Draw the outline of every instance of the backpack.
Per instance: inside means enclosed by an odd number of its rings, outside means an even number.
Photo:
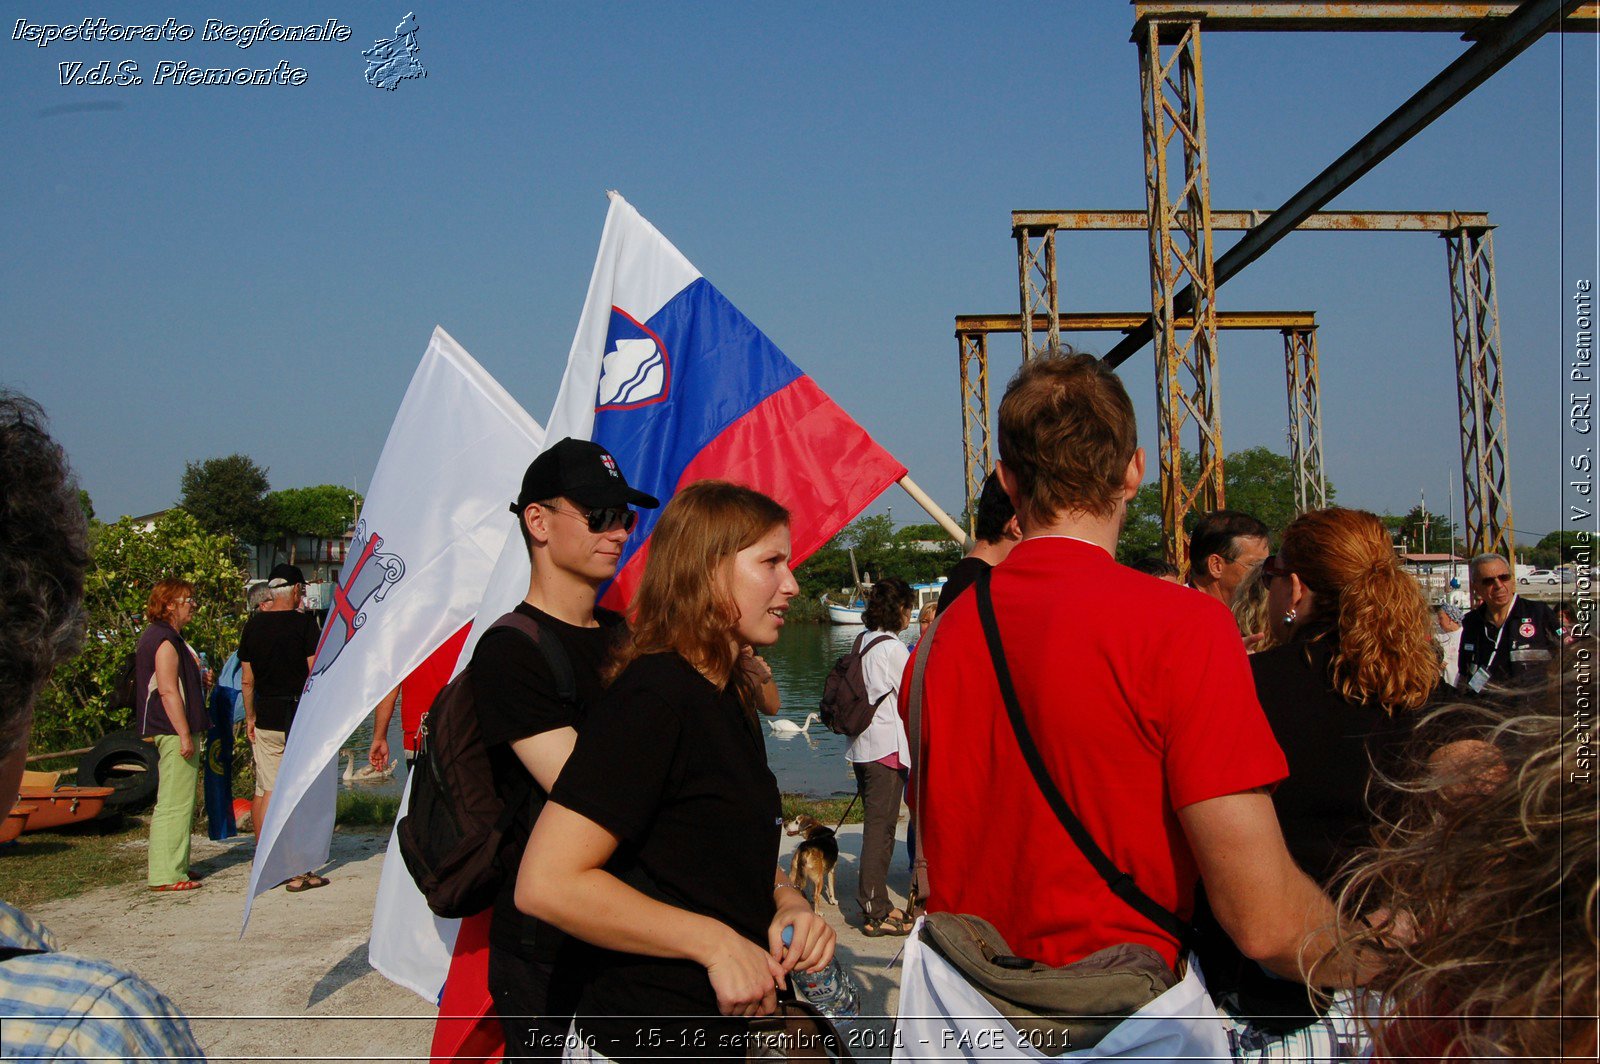
[[[489,753],[483,740],[470,677],[471,663],[439,692],[418,726],[418,750],[411,776],[407,808],[396,829],[403,861],[434,914],[446,918],[464,918],[490,907],[508,871],[521,856],[503,854],[505,835],[524,802],[504,803],[495,788]],[[572,666],[561,643],[531,618],[513,611],[500,618],[485,632],[505,627],[515,628],[532,640],[550,668],[560,700],[569,706],[578,704]]]
[[[862,641],[868,633],[858,636],[851,651],[838,659],[826,677],[819,709],[820,720],[830,731],[853,739],[867,729],[876,711],[877,703],[868,700],[864,675],[863,659],[869,649],[884,640],[894,638],[892,634],[882,633],[863,646]]]

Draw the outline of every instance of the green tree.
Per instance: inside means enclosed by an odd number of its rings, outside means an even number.
[[[236,454],[186,464],[181,484],[182,493],[180,506],[194,517],[201,528],[213,533],[231,536],[239,546],[259,543],[271,537],[275,523],[267,496],[269,485],[267,471],[245,455]]]
[[[1445,553],[1454,549],[1456,529],[1449,517],[1424,511],[1420,503],[1403,516],[1389,514],[1381,515],[1381,519],[1390,532],[1398,535],[1398,540],[1407,551],[1413,553],[1423,553],[1425,544],[1427,553]],[[1426,522],[1426,538],[1423,530]]]
[[[278,534],[285,536],[307,536],[331,539],[341,537],[354,521],[354,511],[364,500],[360,494],[340,485],[323,484],[309,487],[286,489],[270,493],[267,498]]]
[[[1295,515],[1294,466],[1289,458],[1263,447],[1255,447],[1227,454],[1224,465],[1224,494],[1227,508],[1250,514],[1267,524],[1274,543]],[[1164,553],[1162,531],[1159,481],[1154,480],[1143,485],[1130,504],[1117,552],[1119,560],[1127,562],[1146,556],[1159,556]],[[1184,451],[1180,458],[1185,482],[1192,484],[1198,475],[1198,462],[1194,455]],[[1331,481],[1326,485],[1329,504],[1333,504],[1335,489]],[[1185,528],[1186,535],[1200,515],[1192,512]]]
[[[86,522],[93,522],[95,519],[95,510],[89,493],[85,490],[80,488],[78,491],[79,502],[85,518]]]
[[[1584,564],[1592,564],[1594,555],[1594,536],[1592,532],[1577,530],[1556,530],[1541,538],[1535,546],[1534,551],[1553,558],[1552,565],[1567,562],[1578,562]]]
[[[195,584],[199,608],[182,635],[217,668],[236,649],[245,614],[243,591],[245,576],[236,563],[232,538],[207,531],[185,510],[171,510],[158,519],[153,530],[145,532],[128,517],[104,527],[93,549],[85,584],[86,640],[80,655],[58,668],[37,701],[31,745],[38,752],[89,746],[106,732],[130,725],[130,713],[108,709],[108,698],[115,676],[145,627],[144,607],[151,589],[163,577],[181,578]]]

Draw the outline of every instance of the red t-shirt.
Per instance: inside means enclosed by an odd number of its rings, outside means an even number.
[[[454,634],[421,664],[402,680],[400,687],[400,708],[404,750],[413,753],[417,750],[417,734],[421,719],[454,672],[454,667],[471,628],[470,622]]]
[[[1257,700],[1242,641],[1230,612],[1211,597],[1119,566],[1102,548],[1075,538],[1043,537],[1023,541],[992,574],[992,594],[1008,662],[1032,736],[1055,783],[1101,848],[1144,892],[1185,919],[1191,914],[1198,870],[1174,811],[1200,801],[1271,785],[1287,776],[1286,764]],[[939,621],[925,676],[923,777],[912,781],[927,792],[917,810],[929,866],[930,910],[972,913],[993,922],[1017,955],[1060,966],[1117,942],[1145,942],[1175,963],[1177,943],[1114,895],[1069,838],[1033,781],[1004,707],[979,620],[975,592],[961,595]],[[908,665],[900,702],[904,716],[912,665]]]

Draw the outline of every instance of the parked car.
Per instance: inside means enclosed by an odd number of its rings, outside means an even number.
[[[1531,584],[1538,583],[1554,585],[1561,582],[1560,576],[1552,570],[1539,568],[1531,570],[1519,578],[1519,584]]]

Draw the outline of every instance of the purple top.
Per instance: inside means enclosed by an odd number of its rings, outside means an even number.
[[[155,674],[155,661],[157,650],[162,643],[172,643],[178,655],[180,686],[183,692],[189,729],[192,736],[202,737],[210,726],[204,703],[202,676],[198,662],[176,629],[161,620],[150,623],[139,639],[136,651],[135,701],[136,724],[142,737],[176,734],[158,692],[151,689],[151,681]]]

